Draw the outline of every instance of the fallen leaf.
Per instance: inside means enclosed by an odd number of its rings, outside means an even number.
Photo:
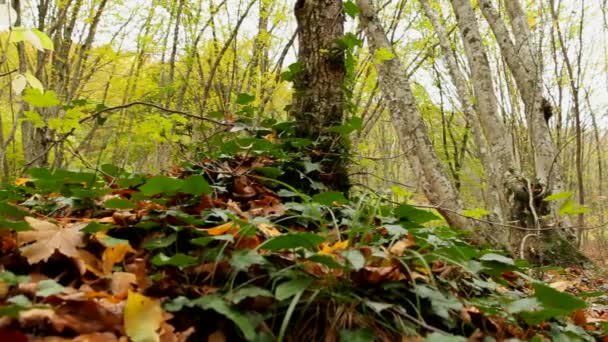
[[[78,250],[79,256],[77,259],[73,259],[81,275],[83,275],[88,271],[101,278],[104,275],[102,271],[102,262],[96,256],[89,252],[84,250]]]
[[[66,256],[73,258],[79,258],[79,253],[77,247],[84,247],[83,238],[84,234],[80,230],[87,225],[81,222],[69,224],[64,227],[61,227],[50,222],[37,219],[30,217],[25,217],[26,221],[34,230],[18,232],[18,239],[21,253],[27,260],[29,264],[34,264],[41,261],[45,261],[57,251]]]
[[[230,222],[211,228],[207,229],[203,229],[206,233],[212,236],[217,236],[222,235],[234,229],[238,229],[238,225],[237,225],[232,222]]]
[[[586,314],[584,310],[578,309],[580,310],[575,310],[571,315],[571,317],[575,324],[581,327],[584,327],[588,324]]]
[[[113,295],[118,296],[122,296],[127,295],[130,290],[132,290],[133,286],[137,284],[137,279],[135,274],[126,272],[113,272],[112,275],[110,289]]]
[[[393,255],[398,256],[403,256],[403,255],[407,249],[413,246],[415,246],[415,243],[413,239],[413,236],[409,235],[407,237],[400,240],[394,244],[389,248],[389,252]]]
[[[234,188],[233,195],[238,198],[250,198],[256,195],[256,191],[252,188],[250,180],[245,176],[241,176],[236,178],[234,182]]]
[[[227,339],[223,331],[221,330],[217,330],[211,334],[207,337],[207,342],[225,342],[228,340]]]
[[[331,245],[324,243],[321,244],[319,254],[330,255],[335,253],[336,251],[341,250],[348,248],[348,240],[343,240],[345,241],[339,241]]]
[[[133,291],[129,291],[126,304],[124,310],[124,323],[126,334],[130,337],[133,342],[156,342],[160,341],[159,330],[163,321],[163,316],[160,304],[157,300],[152,299]]]
[[[14,182],[15,185],[18,186],[23,186],[27,184],[27,183],[32,181],[32,179],[26,178],[17,178]]]
[[[249,202],[251,208],[247,211],[253,216],[266,216],[264,217],[273,216],[280,216],[285,213],[285,209],[279,198],[271,196],[265,196],[264,198],[257,200],[253,200]]]
[[[105,274],[109,274],[112,270],[115,264],[123,261],[125,257],[128,253],[137,253],[128,243],[122,243],[115,246],[109,247],[105,249],[102,255],[102,272]]]
[[[567,281],[563,280],[565,281],[559,281],[549,284],[549,286],[561,292],[563,292],[570,287],[574,285],[575,284],[571,281]]]
[[[272,225],[264,223],[260,223],[262,224],[258,224],[257,228],[263,233],[265,237],[269,238],[270,237],[275,237],[281,235],[277,228]]]

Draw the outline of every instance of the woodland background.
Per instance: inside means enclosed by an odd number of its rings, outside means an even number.
[[[525,339],[606,340],[608,308],[601,268],[608,256],[606,173],[608,109],[608,2],[604,0],[441,0],[297,0],[144,0],[13,0],[0,3],[0,264],[0,339],[44,341],[45,336],[113,341],[126,336],[135,341],[236,340],[323,340],[442,341]]]

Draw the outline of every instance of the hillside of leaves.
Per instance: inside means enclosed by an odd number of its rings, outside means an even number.
[[[393,205],[372,193],[356,193],[347,199],[342,193],[324,192],[317,180],[319,165],[306,156],[314,155],[314,142],[289,137],[290,124],[267,122],[264,128],[245,130],[254,133],[213,141],[215,150],[183,163],[162,176],[130,173],[108,164],[88,172],[36,169],[0,189],[1,264],[0,283],[0,341],[395,341],[500,341],[508,339],[540,341],[582,341],[607,340],[604,327],[608,312],[607,282],[585,276],[584,269],[532,269],[501,251],[466,243],[467,236],[443,226],[435,214],[407,204]],[[337,129],[349,134],[351,122]],[[549,282],[536,281],[532,274]]]

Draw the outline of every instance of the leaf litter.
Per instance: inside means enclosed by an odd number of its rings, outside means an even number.
[[[484,246],[471,246],[461,234],[445,227],[430,228],[424,224],[437,218],[434,214],[408,205],[366,204],[347,200],[342,194],[321,192],[311,197],[288,185],[282,176],[286,164],[268,157],[243,155],[222,160],[207,160],[174,168],[168,175],[147,177],[109,168],[104,178],[93,174],[61,174],[56,177],[75,179],[58,189],[30,177],[0,191],[1,210],[11,214],[1,223],[0,341],[237,341],[241,340],[260,341],[314,341],[369,340],[370,336],[380,341],[482,341],[514,339],[543,341],[553,339],[589,341],[606,339],[608,316],[608,282],[588,271],[575,268],[538,271],[500,251]],[[547,284],[528,276],[534,273]]]

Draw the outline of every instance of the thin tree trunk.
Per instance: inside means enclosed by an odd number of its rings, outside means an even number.
[[[497,173],[500,168],[497,161],[489,151],[488,144],[483,135],[483,130],[477,117],[482,117],[482,113],[476,114],[474,107],[470,100],[471,95],[466,83],[466,79],[459,67],[446,31],[439,17],[430,6],[427,0],[421,0],[422,7],[425,14],[431,22],[437,35],[446,64],[453,83],[456,89],[461,106],[467,122],[472,128],[473,139],[477,147],[481,163],[485,169],[486,180],[489,184],[491,188],[492,200],[488,205],[493,209],[495,216],[503,222],[507,222],[506,213],[507,204],[504,195],[504,190],[503,185],[500,181],[501,177]]]
[[[451,226],[462,229],[472,230],[473,226],[466,219],[458,214],[462,208],[462,203],[457,191],[447,175],[429,139],[428,132],[420,114],[408,80],[405,76],[402,64],[394,54],[391,58],[376,64],[377,73],[379,82],[396,128],[399,133],[403,151],[410,151],[408,159],[413,170],[418,176],[419,183],[428,199],[446,219]],[[357,4],[360,10],[360,17],[361,24],[366,34],[372,55],[381,50],[394,51],[392,46],[379,22],[376,12],[368,0],[357,0]]]

